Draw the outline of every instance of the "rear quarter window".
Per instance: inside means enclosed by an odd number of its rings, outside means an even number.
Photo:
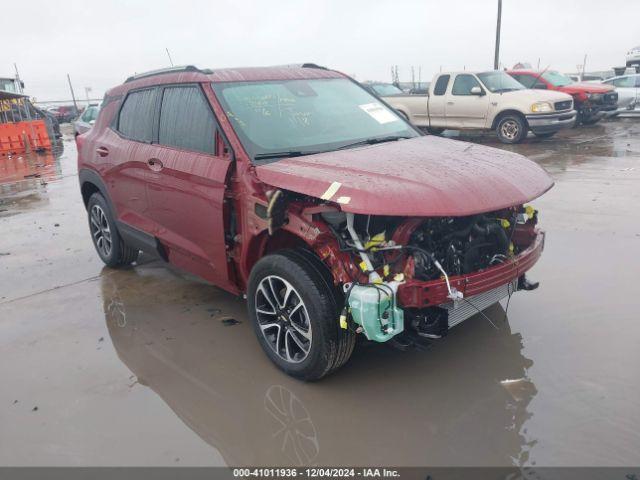
[[[156,89],[148,89],[129,93],[126,98],[119,114],[117,130],[123,135],[129,139],[148,143],[152,141],[152,130],[156,99]]]
[[[450,75],[446,74],[445,75],[441,75],[437,80],[434,89],[434,95],[441,96],[445,94],[447,89],[450,78]]]

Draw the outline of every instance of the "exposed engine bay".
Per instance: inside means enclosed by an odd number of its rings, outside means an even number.
[[[537,223],[537,212],[531,207],[522,207],[484,214],[465,217],[426,218],[415,222],[415,228],[410,233],[405,244],[395,233],[407,220],[402,218],[358,215],[354,216],[353,227],[363,248],[359,250],[347,226],[347,214],[339,212],[323,213],[322,218],[330,225],[340,244],[342,250],[355,254],[366,253],[376,271],[387,266],[394,265],[396,273],[404,273],[407,277],[428,280],[440,278],[443,272],[435,265],[435,259],[450,276],[459,275],[478,271],[502,262],[511,255],[517,254],[522,246],[512,240],[518,224]],[[396,266],[399,262],[410,260],[400,271]]]
[[[452,324],[458,323],[515,291],[519,284],[516,278],[476,298],[468,298],[450,283],[450,278],[484,271],[489,268],[507,262],[530,245],[522,231],[532,232],[537,222],[537,212],[531,206],[521,206],[488,213],[464,217],[405,218],[348,214],[340,212],[325,212],[320,215],[336,237],[341,251],[350,256],[350,263],[358,266],[360,277],[344,284],[345,306],[340,322],[344,329],[350,320],[369,340],[386,341],[410,327],[420,335],[429,338],[438,338],[445,335]],[[399,308],[397,297],[398,288],[408,281],[427,282],[444,279],[448,293],[443,305],[429,305],[422,308]],[[466,308],[465,319],[456,310],[459,304],[471,305],[473,309]],[[531,285],[521,276],[523,288]]]

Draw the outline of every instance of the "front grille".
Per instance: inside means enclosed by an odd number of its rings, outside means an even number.
[[[589,99],[591,104],[596,105],[616,105],[618,98],[618,92],[610,92],[605,94],[593,94]]]
[[[616,104],[618,100],[618,93],[616,92],[612,92],[604,95],[604,103],[611,104]]]
[[[556,102],[554,105],[556,111],[569,110],[572,106],[572,100],[568,100],[566,101]]]
[[[464,299],[460,301],[455,306],[453,302],[440,306],[448,311],[448,326],[451,328],[501,300],[506,297],[511,293],[517,291],[518,280],[517,278],[504,285],[480,294],[469,297],[467,300]]]

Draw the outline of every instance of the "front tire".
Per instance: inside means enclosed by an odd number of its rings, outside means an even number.
[[[341,329],[338,322],[342,298],[334,286],[327,268],[309,252],[293,250],[284,250],[261,258],[253,268],[248,282],[248,310],[258,341],[269,358],[285,373],[303,380],[318,380],[340,367],[349,359],[355,344],[355,333],[349,330]]]
[[[527,136],[528,127],[525,121],[521,116],[514,114],[507,114],[500,118],[496,126],[496,131],[498,139],[503,143],[508,144],[516,144],[521,142]]]
[[[110,208],[102,194],[96,192],[92,194],[88,202],[87,207],[89,226],[94,246],[99,256],[106,266],[111,267],[116,267],[128,265],[137,260],[139,254],[139,250],[126,245],[118,231]]]

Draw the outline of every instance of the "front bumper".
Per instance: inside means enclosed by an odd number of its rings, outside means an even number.
[[[463,293],[465,299],[506,285],[516,280],[533,266],[539,258],[544,248],[544,231],[536,230],[532,232],[533,240],[529,247],[516,256],[503,263],[478,272],[448,278],[452,287]],[[404,308],[424,308],[444,305],[450,303],[446,282],[442,279],[428,281],[410,280],[398,286],[397,298],[399,305]]]
[[[575,124],[576,118],[576,111],[574,110],[560,113],[543,114],[527,115],[526,118],[530,129],[535,133],[550,133],[558,131],[562,129],[571,127]]]

